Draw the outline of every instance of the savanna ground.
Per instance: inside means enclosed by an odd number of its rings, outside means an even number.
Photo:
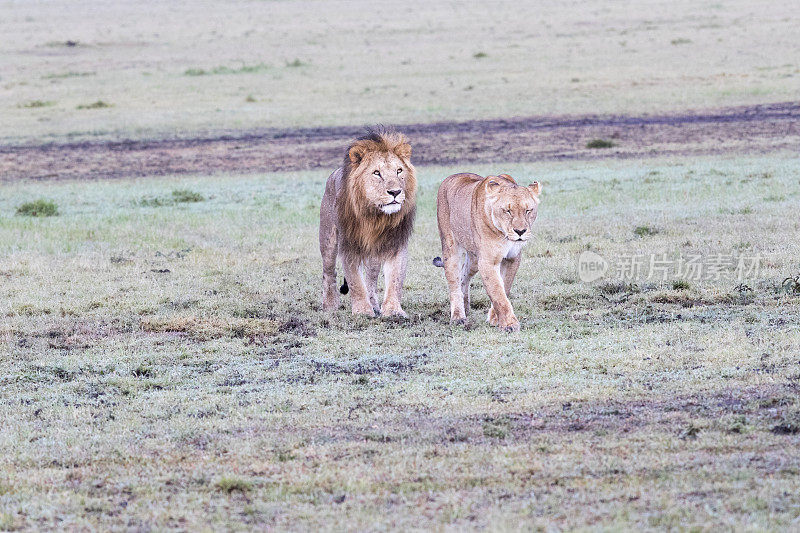
[[[797,13],[747,2],[523,5],[506,3],[456,4],[406,3],[399,19],[349,2],[241,2],[210,18],[192,2],[108,7],[94,2],[2,3],[0,73],[0,439],[0,529],[521,529],[794,530],[800,526],[800,243],[797,104],[798,54]],[[345,307],[331,316],[319,312],[320,266],[316,241],[319,202],[325,178],[360,122],[407,123],[419,156],[419,211],[404,304],[408,321],[352,318]],[[434,210],[435,187],[449,173],[464,170],[540,180],[545,184],[535,238],[527,249],[511,298],[523,327],[518,335],[501,334],[484,323],[489,299],[476,279],[469,328],[450,328],[443,274],[429,263],[439,253]],[[737,280],[731,267],[714,276],[620,279],[613,270],[593,284],[580,281],[577,258],[588,250],[616,265],[626,257],[700,258],[708,269],[720,255],[759,259],[759,270]],[[586,148],[594,137],[611,141],[611,148]]]

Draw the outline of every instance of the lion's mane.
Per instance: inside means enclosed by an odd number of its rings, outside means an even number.
[[[411,147],[405,136],[391,129],[380,127],[368,130],[367,134],[357,139],[349,146],[344,159],[343,172],[343,192],[337,200],[337,211],[339,226],[341,233],[340,248],[343,253],[357,257],[386,257],[392,255],[405,246],[412,232],[416,211],[416,181],[415,168],[410,164]],[[371,157],[386,153],[392,153],[400,159],[408,172],[405,179],[405,199],[400,210],[393,214],[386,214],[377,209],[365,196],[363,184],[369,168],[368,162]]]

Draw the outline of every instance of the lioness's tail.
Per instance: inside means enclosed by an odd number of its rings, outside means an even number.
[[[344,295],[348,294],[349,290],[349,286],[348,286],[346,278],[343,278],[343,283],[340,288],[340,293]]]
[[[440,256],[439,258],[438,256],[434,258],[432,262],[434,266],[439,267],[444,267],[444,265],[443,261]]]

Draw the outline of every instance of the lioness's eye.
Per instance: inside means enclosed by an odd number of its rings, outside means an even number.
[[[381,177],[381,175],[380,171],[376,170],[372,173],[376,176],[379,177]]]
[[[397,173],[398,175],[402,173],[403,171],[403,169],[402,168],[398,168],[397,171]]]

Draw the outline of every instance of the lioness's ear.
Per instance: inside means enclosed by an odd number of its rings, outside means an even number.
[[[535,196],[536,196],[540,195],[542,188],[541,184],[537,181],[536,181],[531,184],[528,187]]]
[[[357,165],[366,154],[367,148],[360,144],[356,144],[349,149],[348,155],[350,162]]]
[[[500,192],[502,186],[499,182],[494,179],[490,179],[486,185],[486,191],[488,195],[494,196]]]
[[[401,158],[407,161],[410,159],[412,151],[411,145],[408,143],[403,143],[399,145],[394,149],[395,154]]]

